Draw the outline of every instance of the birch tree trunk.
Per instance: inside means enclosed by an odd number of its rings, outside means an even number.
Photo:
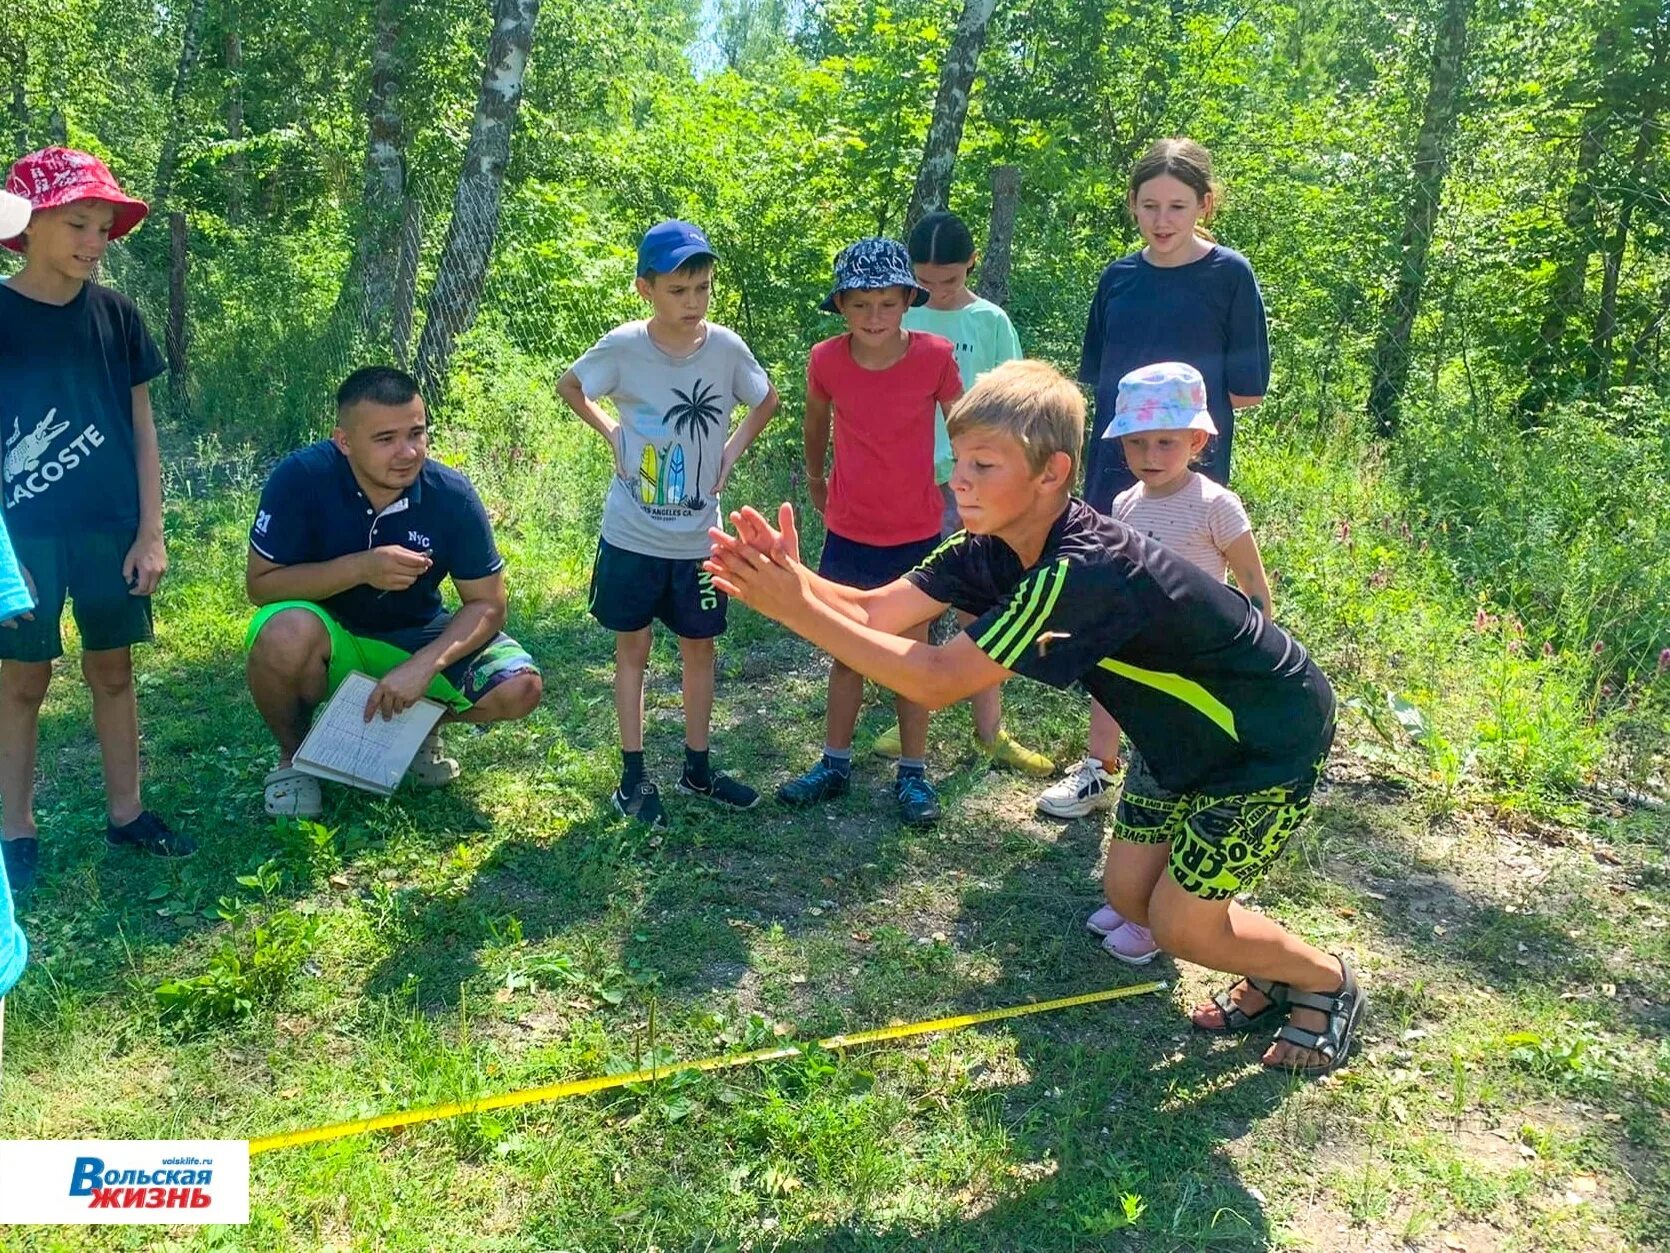
[[[421,203],[413,196],[406,199],[400,230],[400,248],[394,277],[390,340],[394,359],[401,368],[408,368],[418,269],[421,253],[422,231]]]
[[[941,71],[933,117],[903,225],[907,233],[922,216],[947,206],[957,156],[979,58],[996,0],[966,0],[961,18]]]
[[[456,339],[472,324],[480,301],[497,232],[503,184],[541,0],[493,0],[493,25],[474,117],[453,201],[452,213],[435,280],[427,300],[425,321],[417,353],[418,380],[433,393],[444,380]]]
[[[165,204],[173,189],[178,153],[185,126],[184,99],[200,55],[202,29],[208,0],[192,0],[186,13],[181,47],[170,97],[169,111],[152,194],[153,210]]]
[[[226,103],[228,139],[236,146],[244,139],[244,111],[242,75],[241,36],[234,24],[224,35],[222,51],[223,66],[227,76],[227,94]],[[227,221],[237,223],[242,215],[248,162],[244,152],[234,149],[226,164],[227,190]],[[228,21],[236,22],[236,9],[228,14]]]
[[[1013,235],[1018,212],[1021,180],[1020,169],[1011,165],[998,165],[992,169],[992,200],[986,246],[980,261],[977,294],[1002,308],[1008,304]]]
[[[1383,317],[1374,352],[1368,410],[1382,435],[1396,432],[1401,395],[1409,374],[1412,333],[1426,284],[1428,255],[1441,199],[1457,117],[1463,74],[1470,0],[1447,0],[1435,36],[1428,92],[1412,164],[1414,178],[1398,248],[1398,272]]]
[[[404,11],[403,0],[377,0],[371,56],[371,81],[367,105],[368,141],[363,177],[363,214],[354,259],[344,296],[357,301],[361,331],[371,340],[381,340],[388,323],[401,247],[401,228],[406,194],[405,139],[398,97],[404,69],[399,44]]]

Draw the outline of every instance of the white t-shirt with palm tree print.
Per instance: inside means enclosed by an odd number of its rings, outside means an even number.
[[[589,399],[612,401],[622,425],[624,459],[633,479],[613,478],[604,505],[602,535],[613,546],[644,554],[679,559],[701,559],[711,551],[707,531],[720,518],[716,485],[733,410],[759,404],[769,393],[770,381],[741,337],[727,328],[709,323],[704,343],[687,357],[673,357],[655,345],[643,320],[623,324],[602,338],[571,367]]]

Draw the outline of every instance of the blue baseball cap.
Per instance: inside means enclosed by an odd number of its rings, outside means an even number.
[[[905,287],[912,292],[911,306],[921,305],[929,299],[930,293],[917,280],[907,249],[897,241],[881,237],[866,237],[842,249],[834,261],[834,286],[819,308],[827,312],[837,312],[836,297],[842,292],[852,290],[882,290],[896,286]]]
[[[717,260],[717,255],[704,232],[693,224],[679,220],[665,220],[651,227],[642,238],[638,250],[637,273],[640,278],[652,273],[661,274],[673,272],[695,256],[706,256]]]

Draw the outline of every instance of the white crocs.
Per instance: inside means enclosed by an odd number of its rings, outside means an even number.
[[[407,776],[416,786],[424,788],[437,788],[449,784],[460,775],[459,763],[446,755],[439,728],[431,730],[420,745],[414,758],[407,771]]]
[[[292,767],[281,767],[267,774],[264,780],[264,795],[265,811],[270,817],[315,818],[323,813],[322,794],[318,779]]]

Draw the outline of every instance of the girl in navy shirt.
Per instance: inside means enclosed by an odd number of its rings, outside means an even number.
[[[1101,438],[1115,410],[1119,380],[1130,371],[1162,361],[1185,362],[1199,370],[1206,384],[1208,408],[1219,433],[1208,445],[1196,467],[1214,481],[1227,486],[1236,410],[1259,404],[1269,384],[1270,363],[1264,306],[1251,266],[1241,254],[1216,243],[1205,228],[1218,200],[1209,152],[1191,139],[1157,140],[1134,165],[1128,183],[1128,205],[1145,247],[1111,263],[1102,275],[1089,311],[1078,380],[1094,388],[1093,428],[1086,459],[1084,500],[1101,513],[1109,513],[1115,495],[1135,484],[1120,442]],[[1112,804],[1119,739],[1118,724],[1094,704],[1087,757],[1037,799],[1040,811],[1061,818],[1079,817]]]

